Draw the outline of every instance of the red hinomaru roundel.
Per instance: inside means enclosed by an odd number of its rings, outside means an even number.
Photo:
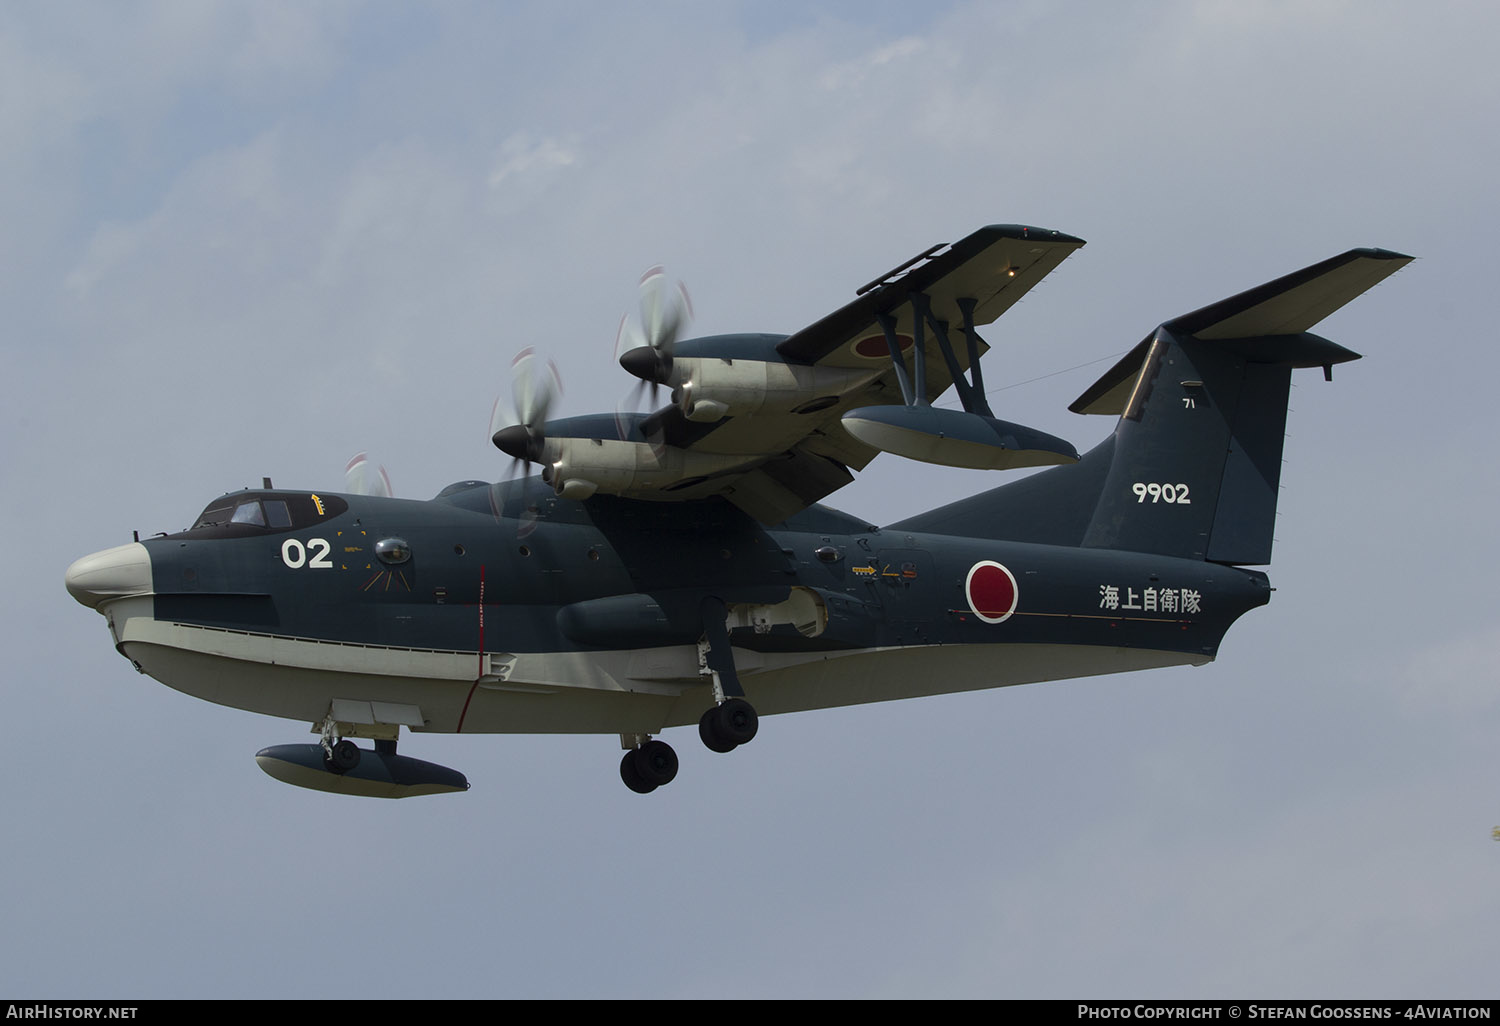
[[[865,359],[878,360],[890,358],[890,350],[884,335],[872,335],[861,338],[850,346],[855,355]],[[914,339],[909,335],[897,335],[897,340],[900,351],[904,353],[914,345]]]
[[[965,584],[966,596],[971,610],[982,620],[988,623],[1001,623],[1014,613],[1018,603],[1018,587],[1014,575],[1002,564],[992,561],[982,561],[974,564],[968,572]]]

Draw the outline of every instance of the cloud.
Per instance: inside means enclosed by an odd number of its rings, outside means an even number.
[[[1401,688],[1400,697],[1411,713],[1447,717],[1455,716],[1466,717],[1500,710],[1500,687],[1497,683],[1495,668],[1500,665],[1500,627],[1486,626],[1476,633],[1425,646],[1408,657],[1398,680]]]
[[[491,189],[502,190],[506,185],[507,180],[575,165],[579,158],[575,148],[552,138],[545,138],[533,144],[525,134],[511,135],[502,144],[496,159],[496,165],[489,177],[488,183]]]

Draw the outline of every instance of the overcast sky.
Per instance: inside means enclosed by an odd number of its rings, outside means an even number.
[[[15,997],[1087,997],[1495,997],[1500,934],[1500,712],[1495,587],[1495,327],[1500,8],[1476,2],[1120,3],[44,3],[0,3],[0,339],[8,381],[0,462],[8,547],[0,992]],[[722,758],[671,730],[683,769],[672,786],[642,798],[620,785],[616,737],[414,736],[402,752],[461,768],[469,794],[394,802],[342,798],[279,785],[254,766],[259,747],[309,740],[305,725],[204,704],[137,674],[112,650],[104,621],[64,592],[62,571],[78,555],[188,523],[211,497],[271,477],[282,487],[337,487],[348,455],[367,448],[406,497],[506,471],[485,430],[513,354],[535,344],[557,361],[567,386],[559,415],[609,410],[633,383],[609,358],[641,270],[658,262],[690,284],[700,333],[798,330],[910,255],[991,222],[1041,224],[1089,241],[990,331],[985,379],[998,414],[1091,446],[1113,426],[1065,407],[1156,323],[1355,246],[1385,246],[1420,259],[1316,329],[1367,358],[1295,380],[1270,602],[1231,629],[1215,664],[766,719],[754,744]],[[994,485],[1000,477],[881,458],[830,503],[880,524]]]

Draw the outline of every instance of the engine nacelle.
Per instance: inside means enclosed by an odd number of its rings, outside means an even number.
[[[548,438],[546,445],[547,462],[543,475],[560,497],[582,500],[596,493],[626,495],[638,492],[649,494],[663,491],[753,462],[760,457],[701,453],[665,446],[654,447],[642,442],[586,438]]]
[[[834,404],[847,392],[864,387],[879,376],[881,368],[848,368],[796,365],[773,361],[696,357],[677,357],[673,374],[679,381],[673,396],[689,421],[714,422],[726,416],[744,415],[769,409],[784,412],[811,412]]]

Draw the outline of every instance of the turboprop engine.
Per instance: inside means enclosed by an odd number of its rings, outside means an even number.
[[[769,410],[798,413],[811,412],[836,404],[844,393],[864,387],[879,376],[881,368],[847,368],[799,365],[784,363],[769,346],[768,359],[676,356],[671,377],[676,380],[673,396],[688,421],[713,423],[727,416],[738,416]],[[715,339],[694,340],[708,349]]]
[[[582,500],[598,492],[620,495],[665,491],[755,461],[758,457],[701,453],[634,440],[619,440],[596,437],[566,437],[557,433],[568,430],[568,421],[559,421],[550,426],[554,435],[548,438],[544,447],[543,477],[562,498]]]

